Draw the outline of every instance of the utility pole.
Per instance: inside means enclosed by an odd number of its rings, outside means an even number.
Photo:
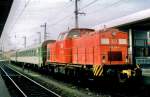
[[[47,23],[43,23],[45,24],[40,26],[40,27],[44,27],[44,41],[46,41],[47,35],[46,37],[47,32],[46,31],[47,27]]]
[[[78,0],[75,0],[75,13],[74,11],[75,15],[75,27],[78,28],[79,27],[78,20]]]
[[[78,1],[81,1],[79,0],[75,0],[75,12],[74,10],[75,16],[75,28],[78,28],[79,26],[79,22],[78,15],[80,14],[84,14],[85,16],[85,13],[83,12],[79,12],[78,7]]]

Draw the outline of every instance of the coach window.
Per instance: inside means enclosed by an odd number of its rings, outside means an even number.
[[[28,50],[28,56],[30,56],[30,50]]]
[[[32,50],[32,56],[34,56],[34,50]]]
[[[29,52],[30,53],[28,49],[27,53],[28,51],[27,56],[29,56]]]
[[[34,55],[33,54],[31,49],[30,52],[30,56]]]
[[[32,50],[30,50],[29,56],[33,55],[32,54]]]
[[[33,56],[35,56],[35,50],[33,50]]]
[[[33,51],[33,56],[35,56],[35,48]]]
[[[25,51],[26,56],[28,56],[28,51]]]
[[[32,50],[30,50],[30,56],[32,56]]]
[[[32,54],[32,50],[29,50],[29,56],[33,55]]]
[[[38,56],[40,56],[41,52],[39,47],[38,50]]]
[[[32,51],[32,56],[34,56],[34,48]]]
[[[35,57],[37,53],[37,49],[35,49]]]
[[[36,55],[37,57],[38,51],[38,49],[36,49],[35,57]]]
[[[32,54],[32,50],[29,50],[29,56],[33,55]]]
[[[32,49],[30,52],[30,56],[32,56]]]
[[[35,56],[34,50],[35,51],[33,48],[33,56]]]

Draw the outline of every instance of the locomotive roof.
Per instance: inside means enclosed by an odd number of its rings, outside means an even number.
[[[86,28],[74,28],[70,30],[69,31],[69,32],[73,30],[84,30],[95,31],[94,29]]]
[[[71,38],[75,36],[81,36],[85,34],[85,33],[94,32],[95,30],[94,29],[84,28],[73,28],[73,29],[60,33],[59,38],[58,36],[58,40],[62,40],[66,38]]]

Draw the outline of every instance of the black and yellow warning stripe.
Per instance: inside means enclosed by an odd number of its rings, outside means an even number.
[[[101,76],[103,72],[103,66],[101,65],[94,65],[93,68],[93,72],[94,76]]]

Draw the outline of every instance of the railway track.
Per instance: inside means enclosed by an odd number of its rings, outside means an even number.
[[[141,84],[132,83],[128,84],[121,84],[121,85],[116,83],[116,85],[112,83],[114,82],[108,84],[107,82],[103,84],[104,83],[99,84],[94,82],[93,84],[88,84],[89,85],[89,89],[88,91],[94,94],[93,95],[93,96],[91,95],[90,97],[103,97],[103,94],[106,97],[149,97],[150,93],[149,92],[150,89],[149,85],[143,85],[143,83]],[[13,71],[9,68],[5,66],[3,66],[3,69],[9,74],[12,79],[13,79],[14,76],[16,76],[16,80],[18,80],[22,79],[21,75],[17,73],[14,71]],[[54,96],[56,95],[52,96],[51,95],[45,96],[39,96],[35,95],[37,96],[28,96],[26,97],[61,97],[59,96]],[[31,86],[31,85],[27,83],[27,81],[20,81],[22,82],[26,82],[26,87],[27,86]],[[83,89],[84,89],[84,85],[83,87],[80,85],[78,86],[82,89]],[[41,91],[38,93],[42,93],[42,91],[35,89],[34,90],[38,90],[35,92]],[[45,83],[44,86],[49,85],[48,83],[47,85],[47,83],[43,81]],[[79,97],[88,97],[86,96],[76,96]],[[21,90],[26,94],[24,90],[22,88]],[[23,97],[21,96],[14,96],[17,97]],[[25,86],[23,85],[22,85],[24,89]],[[90,87],[91,85],[95,88]],[[66,97],[71,97],[69,96],[63,96]],[[34,94],[34,91],[31,93],[33,93],[32,95]],[[18,84],[17,84],[18,86],[20,85]],[[30,95],[30,91],[29,94]],[[32,91],[32,88],[31,89]],[[80,92],[80,89],[79,90]],[[96,93],[96,96],[95,95]]]
[[[0,70],[3,77],[5,81],[6,79],[5,83],[7,80],[7,84],[9,84],[9,85],[8,89],[9,87],[11,91],[13,88],[13,94],[12,92],[13,97],[61,97],[60,95],[56,93],[41,85],[33,80],[22,74],[8,67],[3,65],[3,66],[0,67],[1,70]]]

